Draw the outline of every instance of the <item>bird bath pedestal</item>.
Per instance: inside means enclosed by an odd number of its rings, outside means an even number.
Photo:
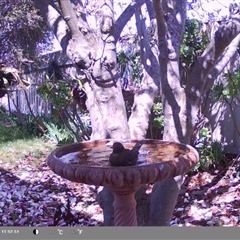
[[[47,162],[52,171],[64,178],[74,182],[104,186],[110,190],[114,196],[114,200],[113,204],[114,210],[114,226],[137,226],[136,209],[135,193],[142,185],[159,181],[163,181],[183,174],[195,166],[199,158],[198,153],[192,146],[177,143],[150,139],[142,140],[143,144],[138,158],[138,165],[134,166],[120,167],[109,166],[109,156],[113,150],[108,145],[109,142],[118,140],[107,140],[87,141],[63,146],[53,151],[48,157]],[[136,144],[137,140],[125,140],[121,141],[125,148],[131,148]]]

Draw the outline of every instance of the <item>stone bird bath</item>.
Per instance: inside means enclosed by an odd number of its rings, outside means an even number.
[[[47,163],[53,172],[68,180],[75,182],[88,184],[105,186],[113,193],[114,197],[113,208],[114,206],[114,226],[137,226],[136,209],[135,193],[142,185],[159,181],[163,181],[185,173],[196,165],[199,158],[198,153],[192,146],[177,143],[150,139],[142,140],[143,142],[138,159],[138,165],[134,166],[120,167],[115,167],[109,166],[109,156],[112,150],[108,145],[109,142],[114,142],[118,140],[109,139],[105,140],[87,141],[66,145],[58,148],[51,153],[47,159]],[[120,140],[126,148],[132,148],[138,140]]]

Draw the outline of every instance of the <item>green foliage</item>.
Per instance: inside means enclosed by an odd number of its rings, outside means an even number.
[[[129,59],[124,51],[119,51],[118,54],[118,62],[121,68],[121,72],[124,73],[126,69]]]
[[[39,128],[37,124],[36,124],[31,116],[32,115],[23,115],[23,117],[24,123],[21,122],[18,114],[15,112],[8,114],[7,113],[2,107],[0,110],[0,133],[1,131],[0,138],[0,142],[4,142],[13,141],[17,139],[28,139],[34,137],[38,137],[42,135],[42,133]]]
[[[22,139],[27,138],[27,136],[23,136],[25,135],[18,129],[12,127],[14,126],[8,125],[6,128],[6,125],[1,123],[0,124],[0,133],[1,131],[0,138],[0,143],[10,142],[15,140],[18,139]]]
[[[240,130],[237,123],[239,121],[236,117],[234,113],[234,107],[239,105],[240,103],[239,92],[240,94],[240,72],[239,70],[234,72],[229,72],[224,75],[225,80],[223,84],[223,82],[218,82],[213,85],[212,90],[210,94],[210,97],[215,101],[224,101],[228,106],[231,113],[231,118],[232,118],[235,129],[240,136]]]
[[[236,71],[231,73],[229,72],[224,75],[225,83],[219,82],[215,83],[212,88],[211,95],[212,98],[216,101],[222,101],[230,98],[235,99],[236,99],[240,91],[240,71]]]
[[[44,40],[43,36],[45,36],[47,27],[43,19],[39,14],[39,11],[35,8],[32,0],[21,0],[17,1],[9,0],[1,0],[0,7],[1,14],[0,17],[0,27],[1,31],[0,36],[0,58],[4,61],[15,63],[23,62],[27,58],[32,58],[36,55],[36,51],[37,42]]]
[[[201,22],[195,19],[187,19],[185,25],[185,30],[183,35],[182,42],[180,49],[180,54],[182,65],[186,65],[188,66],[193,63],[198,55],[202,54],[210,40],[209,35],[209,34],[201,30]]]
[[[132,77],[133,81],[140,83],[141,77],[142,76],[142,72],[141,59],[140,52],[136,52],[132,57],[131,61],[132,73]]]
[[[147,138],[158,139],[160,138],[160,140],[163,136],[164,121],[163,110],[161,100],[160,98],[157,98],[153,106],[151,113],[149,126],[147,134]]]
[[[129,80],[129,79],[136,84],[138,84],[141,82],[142,78],[142,69],[140,51],[136,48],[137,44],[136,46],[132,46],[132,47],[133,48],[126,51],[124,51],[122,50],[117,53],[118,63],[120,67],[121,71],[121,77]],[[130,49],[131,47],[131,46],[129,47]]]
[[[4,106],[0,105],[0,121],[4,121],[8,120],[9,117],[8,116],[7,111]]]
[[[206,142],[206,140],[210,138],[211,134],[210,130],[206,127],[202,127],[204,128],[200,129],[199,133],[199,137],[204,139],[204,142]]]
[[[63,126],[60,126],[56,124],[52,123],[47,123],[45,122],[44,124],[47,129],[47,132],[45,136],[46,137],[52,142],[60,146],[66,144],[75,142],[74,141],[74,139],[71,133],[68,129]]]
[[[48,100],[49,101],[53,104],[53,108],[59,111],[62,109],[63,109],[69,105],[71,101],[71,97],[70,92],[71,94],[71,89],[70,85],[67,81],[61,80],[59,80],[55,82],[47,81],[41,84],[42,85],[38,87],[37,92],[44,100]]]
[[[212,141],[212,132],[210,126],[208,126],[208,122],[202,121],[199,122],[202,123],[198,129],[197,127],[195,134],[193,134],[193,138],[191,141],[191,145],[197,149],[199,153],[199,161],[197,164],[190,172],[203,171],[207,171],[211,169],[216,169],[222,166],[227,166],[227,164],[223,148],[223,144],[221,142],[217,141]]]
[[[38,125],[34,120],[33,116],[29,114],[22,115],[22,120],[17,112],[13,112],[8,115],[6,111],[2,106],[0,109],[0,143],[8,142],[10,141],[14,141],[18,139],[30,139],[36,137],[42,137],[46,138],[51,141],[55,144],[60,145],[71,143],[80,139],[76,139],[72,131],[64,125],[64,123],[56,119],[57,118],[42,116],[38,116],[38,120],[45,128],[46,132],[44,133],[41,131]],[[69,123],[68,123],[70,127],[80,138],[84,131],[86,131],[89,129],[85,125],[81,128],[77,129],[76,125]]]
[[[162,103],[158,102],[153,105],[152,114],[152,122],[154,127],[161,129],[164,127],[164,121],[163,112]]]
[[[40,137],[43,136],[43,133],[36,122],[34,118],[31,114],[23,114],[24,122],[23,124],[19,119],[20,118],[16,116],[15,121],[15,125],[23,134],[27,136],[27,135],[36,137]],[[40,116],[42,117],[38,117],[38,120],[41,124],[45,118],[44,116]]]
[[[223,146],[221,142],[217,141],[214,141],[210,143],[207,143],[199,148],[198,149],[200,157],[200,159],[198,163],[194,168],[193,171],[197,171],[201,170],[202,171],[206,171],[210,169],[217,169],[220,165],[225,164],[223,165],[227,166],[227,163],[225,155],[223,150]]]
[[[72,103],[71,90],[72,86],[76,84],[76,80],[67,80],[49,81],[49,80],[41,84],[37,90],[37,93],[45,100],[51,102],[53,107],[52,112],[52,121],[48,122],[46,126],[48,130],[47,137],[56,143],[61,144],[70,142],[75,141],[79,141],[82,139],[86,140],[89,139],[90,131],[90,127],[82,121],[79,115],[84,116],[85,110],[82,112],[77,111],[74,107]],[[77,83],[82,90],[82,86],[83,87],[81,82],[77,80]]]

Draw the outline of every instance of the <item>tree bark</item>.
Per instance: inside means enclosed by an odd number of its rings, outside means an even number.
[[[97,30],[96,34],[89,28],[81,1],[59,0],[59,7],[54,0],[35,0],[43,15],[54,32],[62,47],[72,62],[76,64],[78,78],[83,82],[87,97],[87,107],[91,116],[92,132],[91,139],[116,138],[144,138],[148,126],[149,116],[156,94],[161,93],[164,115],[164,140],[186,143],[190,143],[191,136],[199,107],[200,98],[212,86],[214,79],[228,62],[233,54],[233,49],[238,45],[240,28],[238,19],[232,18],[227,25],[221,26],[205,51],[197,60],[195,64],[189,71],[186,87],[182,87],[179,71],[179,52],[186,15],[186,0],[153,0],[157,23],[159,49],[150,46],[140,8],[145,1],[133,1],[123,14],[124,18],[119,18],[116,22],[116,33],[114,28],[113,5],[113,0],[98,0],[96,7]],[[118,78],[115,45],[126,22],[136,12],[137,26],[141,47],[141,58],[144,69],[144,80],[140,91],[136,94],[128,127],[125,107],[120,84]],[[136,195],[137,201],[138,225],[164,226],[169,225],[171,217],[182,181],[182,175],[164,182],[155,184],[149,200],[145,194],[142,187]],[[100,195],[100,204],[104,210],[104,225],[113,225],[112,195],[105,189]],[[151,8],[151,1],[146,1],[152,23],[155,17]],[[146,208],[142,215],[143,204]]]
[[[120,83],[118,80],[116,50],[114,32],[113,1],[109,0],[97,2],[98,11],[96,12],[97,28],[97,36],[93,34],[88,25],[84,16],[81,12],[83,9],[79,2],[77,8],[68,0],[60,0],[60,9],[58,10],[51,0],[45,0],[40,2],[36,1],[42,13],[46,18],[49,25],[53,30],[63,49],[66,53],[71,61],[76,64],[76,78],[80,79],[83,83],[87,98],[86,105],[90,114],[92,131],[91,140],[110,138],[129,138],[130,136],[127,120],[125,105],[122,94]],[[100,205],[104,208],[104,225],[108,226],[113,225],[113,209],[112,204],[108,204],[112,201],[111,193],[106,188],[99,196]],[[81,11],[77,16],[76,10]]]
[[[39,3],[39,1],[35,1],[41,12],[54,32],[62,47],[71,61],[76,64],[77,72],[77,78],[82,80],[87,96],[87,100],[86,104],[91,117],[92,133],[91,139],[118,138],[129,138],[130,136],[127,122],[126,111],[120,84],[118,80],[117,65],[114,31],[113,0],[98,1],[97,4],[98,11],[96,13],[98,28],[97,36],[91,31],[83,15],[76,14],[76,12],[81,6],[79,2],[76,5],[69,0],[59,0],[59,7],[50,0],[44,0]]]
[[[186,114],[187,100],[185,91],[180,82],[179,63],[179,51],[186,18],[186,1],[182,0],[169,2],[160,0],[153,0],[158,26],[159,61],[160,65],[161,87],[164,120],[164,133],[163,140],[186,143],[190,142],[190,136],[188,130],[188,126],[189,122]],[[150,199],[150,208],[149,225],[158,226],[169,226],[172,215],[183,178],[182,176],[178,176],[172,179],[159,183],[155,183]]]
[[[158,31],[159,49],[160,53],[159,57],[161,78],[161,86],[164,115],[164,140],[174,141],[189,144],[199,108],[200,97],[212,86],[214,80],[209,73],[214,74],[214,78],[220,73],[227,62],[230,62],[226,59],[218,59],[221,55],[230,59],[233,47],[226,48],[239,33],[239,22],[234,20],[229,21],[227,25],[221,26],[216,32],[214,37],[207,48],[187,74],[188,80],[185,89],[181,85],[178,66],[179,58],[179,52],[181,40],[181,36],[183,32],[183,25],[186,14],[186,1],[168,1],[154,0],[154,6],[158,23]],[[150,214],[150,225],[168,225],[171,217],[171,212],[174,208],[180,187],[181,187],[182,177],[178,176],[174,180],[172,179],[162,183],[155,184],[153,192],[151,196],[151,204],[158,198],[160,203],[151,209]],[[159,219],[151,216],[152,213],[156,215],[156,211],[161,216]],[[237,38],[231,45],[236,46],[239,40]],[[172,200],[166,202],[165,197]],[[216,64],[216,69],[213,68]]]
[[[134,96],[134,101],[131,114],[129,118],[128,124],[129,124],[131,138],[136,139],[140,139],[145,138],[146,134],[149,124],[149,119],[152,107],[154,103],[155,98],[159,95],[160,79],[158,56],[159,52],[156,44],[151,47],[150,44],[150,40],[147,31],[144,18],[141,10],[141,6],[139,3],[136,9],[135,16],[136,18],[137,30],[140,41],[140,46],[141,60],[143,68],[143,79],[141,84],[141,88]],[[152,37],[156,37],[157,28],[155,20],[151,20],[152,28],[155,30]]]

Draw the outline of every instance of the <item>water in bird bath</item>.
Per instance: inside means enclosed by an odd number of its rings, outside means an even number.
[[[111,154],[112,150],[110,147],[93,147],[95,148],[87,149],[83,149],[79,151],[66,154],[60,157],[59,159],[65,163],[77,164],[82,165],[94,167],[100,167],[100,166],[104,167],[109,166],[109,155]]]
[[[167,144],[163,142],[162,144],[152,142],[150,143],[143,144],[139,152],[138,161],[137,165],[142,166],[140,165],[145,165],[157,163],[174,160],[176,158],[182,157],[188,154],[190,150],[184,145],[173,143]],[[100,146],[93,146],[90,148],[72,149],[74,150],[63,155],[59,156],[59,160],[67,164],[71,164],[88,166],[95,167],[111,167],[109,164],[109,157],[112,152],[111,148],[105,144]],[[136,144],[135,143],[123,143],[124,147],[130,149]]]
[[[159,140],[147,139],[141,140],[142,146],[138,158],[138,166],[133,166],[119,167],[109,166],[109,157],[113,149],[109,147],[109,142],[117,142],[116,139],[104,139],[106,140],[87,141],[66,145],[54,150],[48,157],[47,162],[49,167],[57,174],[62,177],[74,182],[103,186],[113,193],[114,197],[114,226],[137,226],[135,192],[143,185],[149,183],[153,183],[165,180],[183,174],[194,166],[197,162],[199,158],[197,151],[190,146],[177,143],[166,142]],[[126,140],[122,143],[124,147],[130,149],[137,143],[137,140]]]

